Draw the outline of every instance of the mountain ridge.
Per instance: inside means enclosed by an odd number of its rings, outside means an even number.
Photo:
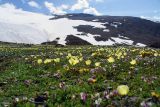
[[[14,8],[10,10],[0,7],[0,14],[4,14],[0,16],[0,28],[1,26],[0,35],[1,36],[0,41],[19,43],[36,44],[42,44],[53,41],[55,43],[65,45],[76,45],[76,43],[79,45],[89,44],[96,45],[128,45],[144,47],[147,46],[154,46],[160,43],[160,23],[157,23],[147,20],[136,17],[124,16],[108,16],[106,15],[102,16],[98,16],[87,14],[71,14],[61,15],[49,16],[37,13],[28,12]],[[56,38],[60,38],[57,41]]]
[[[84,34],[84,35],[88,33],[91,34],[96,35],[94,34],[98,34],[101,36],[95,36],[94,38],[98,41],[107,41],[111,36],[112,40],[115,39],[115,37],[120,37],[122,39],[128,40],[125,38],[132,38],[130,39],[135,41],[133,43],[135,46],[137,42],[138,44],[142,43],[147,45],[145,46],[151,46],[152,44],[156,44],[160,42],[160,24],[149,20],[143,19],[137,17],[123,16],[97,16],[86,14],[66,14],[68,15],[64,15],[56,16],[49,20],[54,20],[64,18],[66,18],[74,20],[81,20],[98,22],[105,23],[106,28],[108,27],[110,29],[106,29],[106,31],[107,32],[102,31],[102,29],[93,28],[92,26],[84,25],[80,25],[76,27],[75,27],[79,32],[83,32]],[[114,26],[117,29],[113,29]],[[110,30],[114,31],[110,33]],[[119,24],[121,26],[118,28]],[[136,36],[139,35],[141,36]],[[83,17],[84,16],[86,17]],[[107,26],[108,25],[110,26]],[[116,38],[117,39],[119,38]]]

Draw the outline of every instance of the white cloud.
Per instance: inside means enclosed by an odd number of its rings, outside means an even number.
[[[71,9],[72,11],[77,10],[79,10],[84,9],[89,7],[89,1],[87,0],[77,0],[77,3],[72,6]]]
[[[88,0],[91,2],[95,2],[100,3],[104,2],[104,0]]]
[[[104,2],[104,0],[94,0],[97,2]]]
[[[6,4],[0,5],[0,7],[5,8],[9,10],[13,10],[16,9],[15,5],[8,3],[4,3]]]
[[[92,14],[96,15],[100,15],[102,14],[98,12],[95,8],[91,7],[90,7],[86,9],[84,9],[83,13]]]
[[[77,0],[76,5],[75,3],[72,7],[71,5],[71,9],[72,11],[79,10],[83,10],[83,13],[91,14],[98,15],[102,15],[96,10],[97,9],[90,6],[90,2],[93,1],[93,0]],[[102,2],[104,0],[94,0],[94,1],[98,2]]]
[[[68,5],[62,4],[59,8],[58,6],[59,9],[64,10],[68,9],[70,7]]]
[[[60,15],[68,13],[65,11],[65,10],[69,8],[68,5],[66,5],[62,4],[61,6],[57,7],[54,6],[54,4],[46,1],[44,3],[47,9],[48,8],[50,12],[51,13]]]
[[[37,2],[33,1],[29,1],[28,4],[29,5],[32,7],[39,8],[40,8],[39,4]]]

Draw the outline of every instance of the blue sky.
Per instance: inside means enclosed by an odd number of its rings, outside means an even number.
[[[26,11],[36,12],[46,14],[56,14],[75,13],[87,13],[99,15],[105,15],[124,16],[135,16],[139,17],[141,16],[151,18],[160,18],[160,0],[0,0],[0,4],[11,3],[15,5],[17,9],[18,8],[21,8]]]

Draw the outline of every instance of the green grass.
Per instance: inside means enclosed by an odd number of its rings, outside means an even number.
[[[41,96],[41,98],[37,101],[46,103],[50,107],[85,107],[96,106],[95,101],[101,98],[100,107],[123,107],[129,105],[133,105],[133,107],[138,107],[141,103],[149,98],[152,98],[151,102],[154,107],[159,107],[160,105],[159,91],[160,83],[160,50],[156,49],[145,48],[123,47],[82,46],[68,46],[61,48],[56,48],[53,46],[42,46],[40,45],[27,47],[22,45],[10,45],[2,44],[0,48],[0,102],[2,106],[7,105],[11,106],[26,107],[34,107],[35,105],[34,100]],[[124,84],[129,87],[129,92],[126,96],[122,96],[118,94],[111,95],[116,91],[118,86]],[[79,61],[76,65],[72,65],[69,63],[69,59],[73,58],[74,55]],[[53,61],[44,65],[44,63],[38,64],[37,61],[38,59],[42,59],[43,63],[47,58]],[[113,57],[115,61],[113,63],[109,63],[107,59],[110,57]],[[81,92],[88,97],[83,101],[80,96]],[[60,62],[55,63],[52,59],[56,58],[60,58]],[[86,65],[85,62],[87,60],[91,60],[93,62],[89,65]],[[131,66],[130,62],[133,60],[136,60],[136,64]],[[102,64],[97,67],[95,65],[96,62],[100,62]],[[67,58],[69,52],[72,56],[69,58]],[[95,82],[88,80],[90,79],[95,79]],[[156,96],[151,94],[151,92],[155,92]],[[20,101],[15,101],[16,98]],[[108,94],[109,98],[106,98]],[[107,92],[107,94],[103,93]]]

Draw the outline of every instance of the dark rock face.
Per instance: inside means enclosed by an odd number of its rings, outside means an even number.
[[[58,45],[58,40],[61,38],[56,38],[55,40],[51,41],[49,41],[41,43],[43,45]]]
[[[81,38],[71,35],[68,35],[66,39],[66,45],[93,45],[91,44],[90,43],[86,41],[81,39]]]
[[[67,35],[66,40],[65,38],[66,44],[67,45],[92,45],[92,44],[80,38],[73,35]],[[42,45],[55,45],[55,47],[64,47],[64,45],[58,44],[58,42],[54,40],[55,41],[51,41],[42,43]]]
[[[59,42],[55,41],[49,41],[47,42],[43,42],[42,45],[55,45]]]
[[[96,41],[106,41],[112,37],[119,37],[119,35],[129,38],[129,40],[130,40],[134,41],[133,45],[140,43],[144,44],[148,46],[155,47],[159,47],[160,49],[160,23],[153,22],[149,20],[143,19],[137,17],[121,16],[96,16],[88,14],[68,14],[66,15],[62,15],[58,16],[58,15],[53,18],[49,19],[52,20],[54,20],[62,18],[67,18],[73,20],[83,20],[93,22],[99,22],[104,23],[103,25],[109,30],[107,31],[103,31],[106,29],[100,28],[96,28],[92,26],[86,25],[81,25],[73,27],[78,30],[77,31],[82,32],[82,34],[79,34],[79,36],[84,36],[87,34],[99,35],[101,36],[96,36],[94,37]],[[79,38],[74,35],[71,35],[67,36],[66,40],[68,40],[67,45],[69,44],[70,45],[91,44],[86,41]]]
[[[148,47],[159,48],[160,48],[160,41],[158,42],[153,43]]]

